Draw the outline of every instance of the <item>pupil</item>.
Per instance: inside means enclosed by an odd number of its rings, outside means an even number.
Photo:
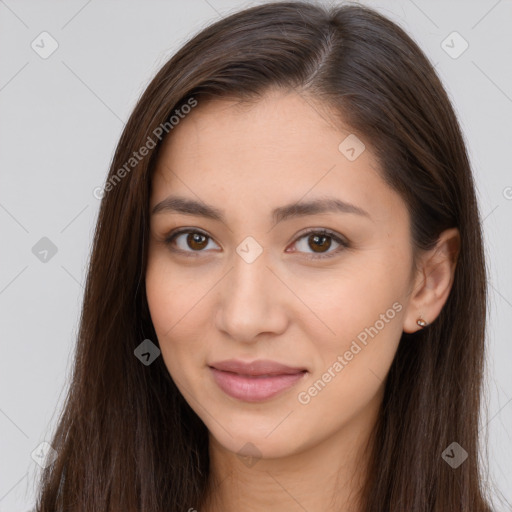
[[[308,238],[310,243],[312,241],[314,245],[309,244],[311,248],[316,252],[326,252],[322,250],[318,250],[318,248],[327,250],[329,249],[331,244],[330,239],[330,237],[325,235],[312,235]],[[330,242],[323,247],[322,246],[323,243],[324,245],[327,240]]]

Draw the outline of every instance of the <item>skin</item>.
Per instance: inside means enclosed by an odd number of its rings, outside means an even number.
[[[164,211],[152,215],[146,283],[147,298],[163,359],[178,388],[209,430],[211,471],[209,493],[200,511],[303,511],[358,510],[357,496],[366,468],[365,449],[382,400],[384,382],[402,334],[419,330],[416,320],[420,317],[431,323],[443,308],[452,284],[459,242],[457,229],[442,232],[436,249],[420,254],[417,272],[413,272],[413,249],[409,235],[410,221],[403,199],[381,179],[376,159],[368,147],[352,162],[337,147],[351,132],[334,125],[321,107],[312,100],[294,92],[272,91],[259,101],[246,105],[223,99],[199,104],[172,132],[164,144],[153,179],[150,209],[172,194],[209,204],[224,211],[224,222],[195,215]],[[245,360],[268,359],[309,370],[300,384],[264,402],[247,402],[227,396],[214,382],[208,363],[233,358]],[[302,216],[274,223],[269,212],[278,206],[332,195],[365,210],[370,217],[340,211]],[[374,325],[395,304],[394,314],[358,352],[305,404],[297,399],[327,372],[364,329]],[[350,243],[347,249],[329,238],[319,248],[333,257],[313,260],[316,245],[302,233],[308,228],[329,229]],[[184,227],[203,231],[210,237],[188,245],[186,233],[169,245],[164,242],[171,231]],[[235,250],[250,235],[264,250],[254,262],[248,263]]]

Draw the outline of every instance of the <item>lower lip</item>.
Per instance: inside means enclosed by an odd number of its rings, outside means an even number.
[[[230,372],[222,371],[210,367],[213,377],[220,389],[231,397],[250,402],[256,402],[268,399],[292,387],[305,376],[307,372],[302,372],[295,374],[286,374],[263,377],[254,377],[244,376]]]

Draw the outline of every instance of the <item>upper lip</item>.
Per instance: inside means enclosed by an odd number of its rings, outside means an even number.
[[[292,367],[270,360],[257,360],[249,362],[233,359],[228,360],[212,363],[209,366],[218,370],[231,372],[243,375],[257,376],[260,375],[273,375],[294,374],[306,371],[306,368],[300,367]]]

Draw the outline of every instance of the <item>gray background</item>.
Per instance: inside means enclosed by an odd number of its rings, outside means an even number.
[[[34,505],[34,479],[39,467],[30,456],[55,425],[68,381],[80,311],[87,262],[99,204],[92,191],[103,184],[120,133],[136,100],[156,71],[187,38],[224,14],[261,2],[217,0],[159,1],[30,1],[0,0],[0,214],[1,236],[0,293],[1,336],[0,377],[0,512],[23,512]],[[512,127],[511,0],[453,1],[363,1],[405,27],[436,66],[458,114],[465,135],[477,183],[490,275],[490,305],[488,339],[487,397],[482,430],[489,438],[490,477],[508,500],[512,502],[512,379],[510,368],[512,349],[507,321],[512,318],[512,248],[509,222],[512,215],[512,179],[510,159]],[[467,50],[455,59],[446,52],[442,42],[455,30],[470,44]],[[31,250],[43,236],[51,240],[58,250],[43,263]],[[31,46],[33,41],[48,50],[51,42],[38,36],[46,30],[60,46],[45,60]],[[454,39],[452,53],[462,48],[460,39]]]

